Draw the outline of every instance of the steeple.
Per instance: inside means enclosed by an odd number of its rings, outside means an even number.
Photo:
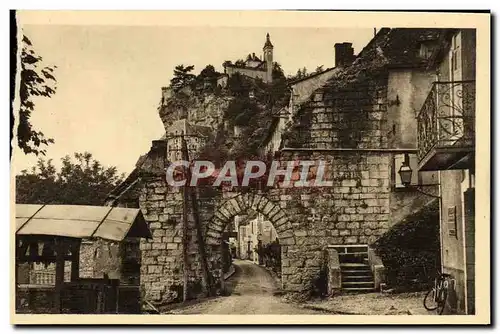
[[[273,46],[270,40],[270,36],[268,32],[266,36],[266,41],[264,45],[263,50],[265,50],[269,48],[273,49]]]
[[[270,36],[268,32],[266,36],[266,41],[263,48],[264,58],[263,60],[266,62],[266,82],[272,82],[273,57],[273,46],[270,40]]]

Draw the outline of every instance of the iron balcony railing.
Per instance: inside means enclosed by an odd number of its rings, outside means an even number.
[[[455,81],[451,82],[434,82],[432,88],[427,97],[417,117],[418,127],[418,158],[421,162],[432,149],[441,148],[469,148],[474,146],[475,132],[475,81]]]

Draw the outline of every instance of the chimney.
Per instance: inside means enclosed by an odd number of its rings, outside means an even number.
[[[335,49],[335,67],[339,67],[346,66],[350,64],[351,64],[354,59],[354,50],[352,47],[352,43],[346,42],[342,43],[337,43],[334,45]]]

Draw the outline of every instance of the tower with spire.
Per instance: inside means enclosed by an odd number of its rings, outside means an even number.
[[[218,82],[222,83],[223,81],[227,82],[227,78],[236,73],[238,73],[247,77],[255,79],[260,79],[267,83],[272,82],[273,62],[273,51],[274,47],[271,42],[269,33],[267,33],[265,43],[263,47],[263,56],[261,60],[253,53],[248,54],[245,61],[240,60],[233,64],[231,61],[227,60],[223,63],[224,70],[224,74]]]
[[[266,64],[267,78],[267,82],[272,82],[273,59],[273,45],[270,40],[270,36],[268,32],[266,36],[266,41],[263,48],[263,57]]]

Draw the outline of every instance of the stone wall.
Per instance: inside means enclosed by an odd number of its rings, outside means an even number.
[[[183,293],[183,194],[180,188],[168,187],[163,176],[145,178],[140,197],[140,205],[153,236],[152,240],[142,240],[140,245],[142,261],[141,272],[141,285],[148,299],[155,302],[166,302],[182,300]],[[189,229],[188,246],[189,265],[188,269],[189,283],[189,295],[191,299],[201,293],[201,280],[202,274],[200,256],[191,206],[191,202],[188,202],[188,225]],[[208,220],[213,214],[212,203],[219,195],[205,193],[211,189],[199,192],[200,217],[202,223]]]
[[[259,78],[263,80],[264,82],[268,82],[272,81],[272,78],[268,78],[268,75],[267,70],[255,69],[249,68],[235,67],[227,66],[225,69],[227,74],[230,76],[236,73],[240,73],[241,74],[255,79]]]
[[[359,83],[339,91],[328,87],[317,91],[313,99],[306,109],[311,115],[308,131],[308,141],[303,143],[303,148],[282,150],[280,159],[287,161],[299,159],[303,160],[326,161],[327,165],[324,179],[333,181],[332,187],[289,188],[276,186],[261,193],[229,191],[199,197],[198,201],[205,234],[207,258],[213,282],[219,282],[221,272],[222,254],[221,244],[223,231],[236,215],[243,214],[250,208],[263,214],[266,219],[272,222],[277,232],[282,251],[282,289],[289,291],[308,292],[314,290],[321,273],[324,257],[324,248],[329,245],[348,244],[370,244],[389,229],[390,189],[392,154],[387,148],[387,140],[382,131],[387,121],[387,77],[382,76],[367,82]],[[141,280],[147,299],[157,302],[167,302],[181,299],[182,293],[183,255],[182,232],[182,191],[167,186],[161,176],[145,180],[139,204],[152,231],[153,240],[141,242],[142,259]],[[190,229],[188,252],[190,260],[189,272],[190,294],[194,298],[201,290],[200,251],[195,236],[193,218],[190,213],[188,217]]]
[[[315,91],[312,97],[312,101],[306,106],[305,111],[311,114],[310,123],[310,135],[307,141],[303,143],[302,147],[326,149],[339,148],[349,148],[368,149],[387,148],[387,76],[380,76],[364,82],[357,82],[341,89],[334,86],[326,86]]]

